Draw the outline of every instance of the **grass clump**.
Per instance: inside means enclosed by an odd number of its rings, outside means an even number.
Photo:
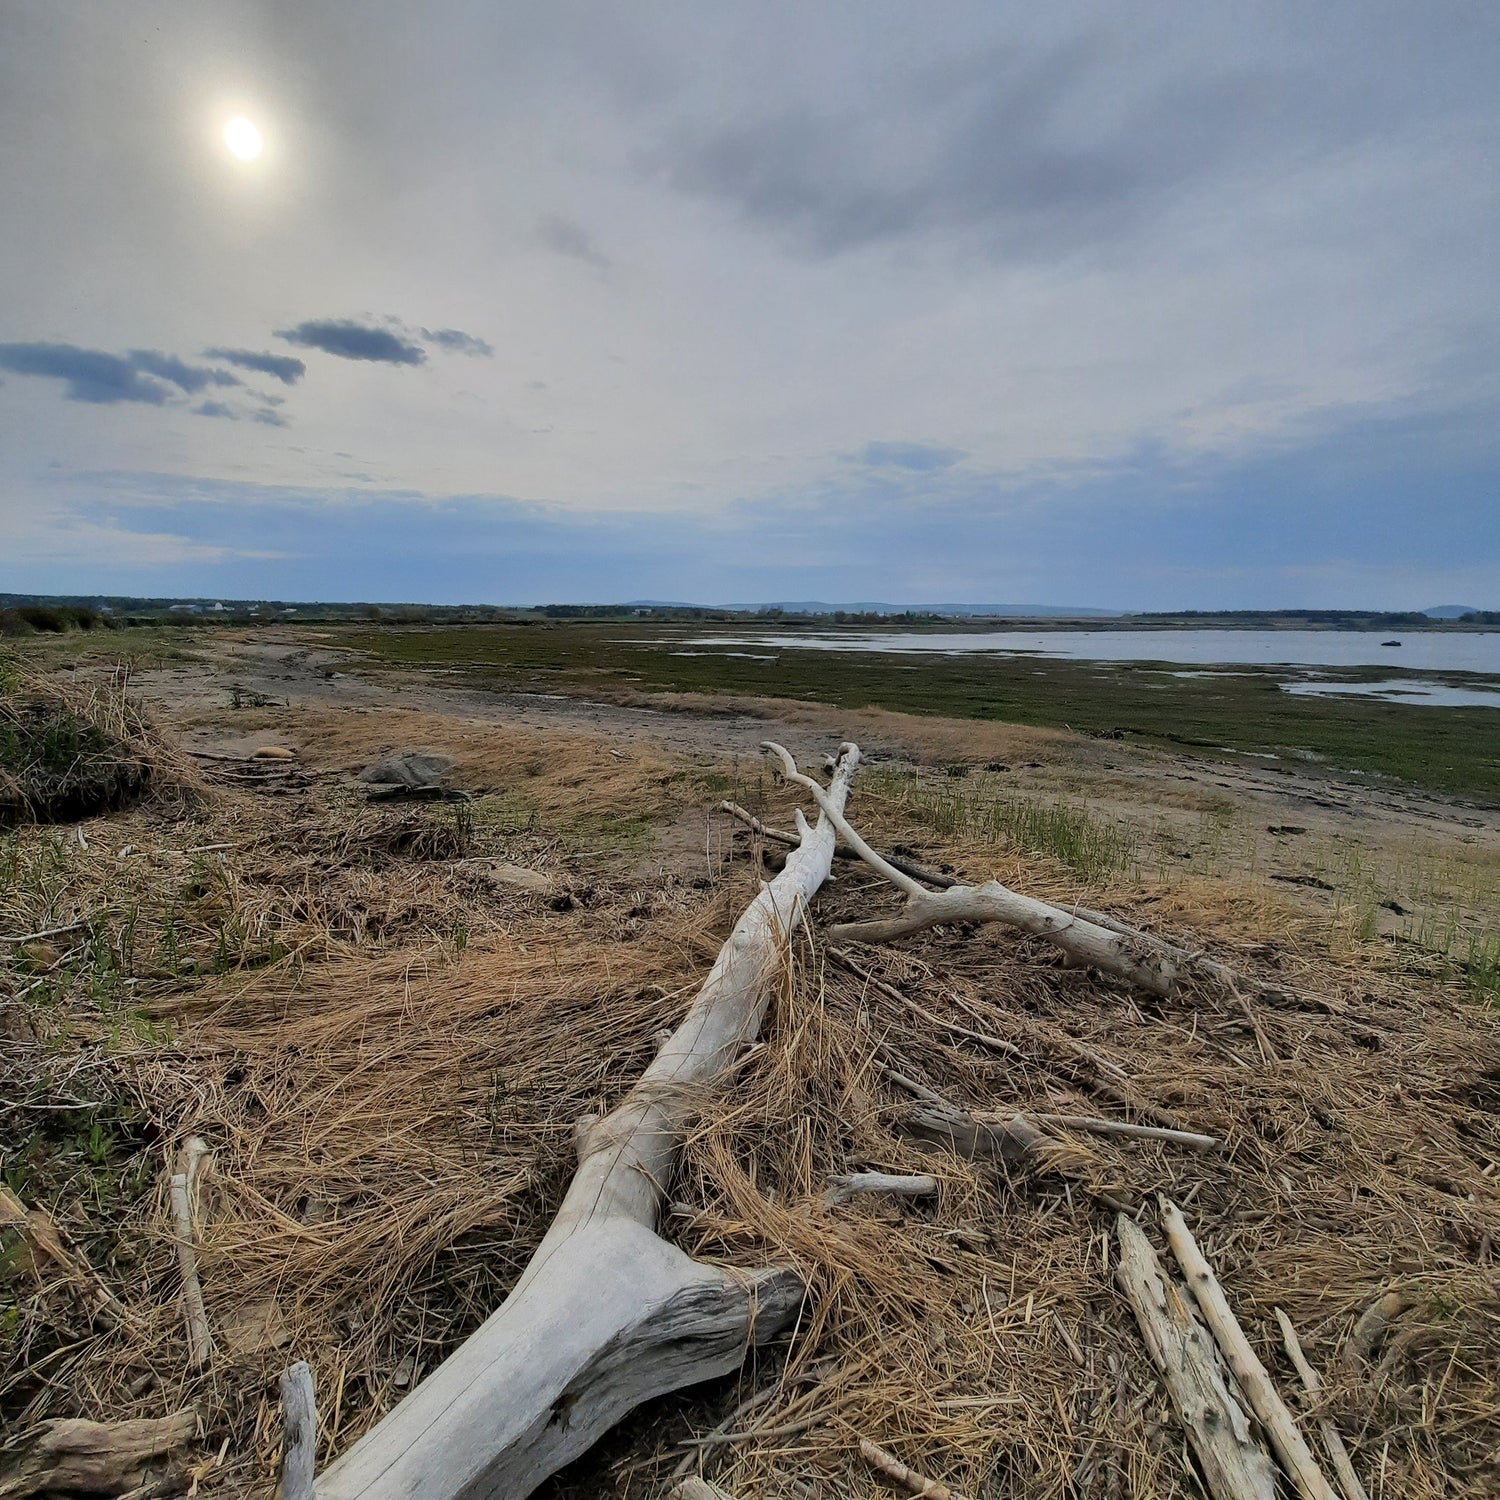
[[[141,705],[129,694],[129,668],[116,668],[101,684],[44,674],[21,664],[0,662],[0,828],[22,824],[67,822],[126,807],[142,799],[149,790],[184,793],[196,782],[196,773],[158,732]]]

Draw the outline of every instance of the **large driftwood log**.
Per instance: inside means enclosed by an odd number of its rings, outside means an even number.
[[[786,1323],[800,1304],[803,1288],[795,1273],[782,1269],[735,1273],[699,1264],[655,1234],[661,1192],[680,1140],[707,1089],[756,1036],[783,964],[787,941],[830,869],[837,835],[827,811],[812,829],[798,816],[801,844],[741,916],[684,1020],[618,1107],[581,1132],[579,1168],[552,1225],[509,1298],[462,1347],[317,1480],[318,1500],[519,1500],[645,1399],[734,1370],[750,1342],[763,1340]],[[825,805],[841,814],[860,755],[856,746],[844,745],[833,770]]]
[[[19,1454],[0,1460],[0,1500],[15,1500],[50,1492],[116,1495],[142,1482],[154,1467],[196,1439],[198,1417],[190,1407],[164,1418],[105,1423],[79,1419],[58,1420],[47,1424]]]
[[[1275,1500],[1276,1482],[1272,1460],[1253,1432],[1248,1414],[1230,1391],[1220,1371],[1213,1340],[1194,1315],[1191,1300],[1165,1271],[1144,1233],[1124,1214],[1116,1221],[1120,1249],[1115,1279],[1133,1309],[1147,1348],[1195,1452],[1209,1493],[1217,1500]]]
[[[1290,1410],[1286,1407],[1235,1316],[1218,1281],[1177,1207],[1163,1197],[1161,1201],[1161,1216],[1170,1247],[1230,1369],[1269,1438],[1302,1500],[1341,1500],[1316,1462]]]
[[[832,942],[881,943],[943,923],[1000,922],[1044,939],[1059,947],[1073,964],[1099,969],[1161,996],[1175,995],[1185,981],[1198,976],[1235,992],[1234,973],[1217,962],[1126,925],[1081,908],[1065,909],[1020,894],[993,880],[980,886],[958,885],[930,892],[918,880],[872,849],[838,809],[829,809],[825,789],[799,771],[786,748],[768,740],[762,746],[779,758],[786,778],[808,790],[835,826],[839,835],[862,859],[907,896],[902,911],[891,917],[833,926],[827,935]]]

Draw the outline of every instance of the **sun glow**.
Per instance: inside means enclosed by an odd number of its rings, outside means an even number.
[[[240,116],[227,121],[223,133],[224,142],[231,154],[242,161],[251,161],[260,156],[262,149],[262,138],[259,129],[247,118]]]

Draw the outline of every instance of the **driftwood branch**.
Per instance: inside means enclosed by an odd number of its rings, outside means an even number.
[[[738,820],[752,832],[770,841],[792,847],[798,844],[798,835],[768,825],[738,804],[730,800],[720,802],[720,810]],[[897,854],[889,854],[884,856],[893,867],[929,885],[942,889],[950,888],[960,883],[956,877]],[[851,848],[838,846],[834,857],[847,860],[860,860],[860,855]]]
[[[904,1197],[934,1196],[938,1190],[938,1180],[930,1175],[901,1175],[873,1172],[832,1175],[829,1186],[823,1196],[823,1203],[830,1206],[845,1202],[856,1195],[884,1193]]]
[[[1176,1206],[1164,1198],[1160,1201],[1162,1221],[1173,1253],[1229,1367],[1275,1449],[1302,1500],[1340,1500],[1319,1467],[1291,1413],[1285,1405],[1231,1309],[1221,1287]]]
[[[1318,1420],[1319,1429],[1334,1469],[1347,1500],[1368,1500],[1367,1494],[1354,1468],[1348,1451],[1336,1426],[1330,1418],[1322,1417]],[[1283,1310],[1278,1307],[1274,1310],[1281,1329],[1284,1346],[1309,1396],[1316,1400],[1322,1390],[1322,1382],[1305,1355],[1293,1324]]]
[[[742,1361],[747,1345],[771,1337],[800,1306],[804,1288],[797,1274],[783,1268],[739,1273],[700,1264],[656,1235],[662,1185],[668,1181],[677,1149],[708,1088],[732,1067],[757,1034],[784,965],[787,943],[829,872],[837,835],[826,813],[812,829],[801,819],[802,842],[741,916],[683,1021],[618,1107],[581,1131],[579,1167],[552,1224],[509,1298],[456,1353],[317,1479],[318,1500],[476,1500],[482,1496],[524,1497],[642,1401],[729,1372]],[[860,756],[856,746],[842,746],[826,798],[840,814]]]
[[[1029,1112],[1022,1117],[1033,1122],[1086,1133],[1162,1141],[1198,1150],[1214,1150],[1222,1143],[1216,1137],[1172,1128],[1140,1125],[1098,1117]],[[1000,1117],[987,1112],[975,1112],[975,1119],[986,1121]]]
[[[1082,907],[1071,911],[1019,894],[994,880],[979,886],[958,885],[930,892],[917,879],[871,848],[843,815],[842,809],[829,810],[825,788],[798,770],[788,750],[768,740],[762,747],[777,757],[787,780],[805,788],[833,823],[840,837],[872,868],[907,896],[903,909],[896,916],[831,927],[829,940],[881,943],[943,923],[998,922],[1042,938],[1059,947],[1071,962],[1106,972],[1158,995],[1174,996],[1186,980],[1199,976],[1234,991],[1234,974],[1223,965],[1113,920],[1105,926],[1082,915]]]
[[[152,1468],[193,1441],[197,1435],[197,1416],[190,1407],[163,1418],[104,1423],[78,1419],[59,1420],[46,1424],[19,1454],[0,1463],[0,1500],[24,1500],[31,1496],[54,1492],[117,1495],[146,1481]]]
[[[213,1353],[213,1343],[198,1272],[194,1220],[197,1192],[197,1174],[209,1148],[201,1138],[191,1135],[184,1144],[169,1184],[169,1197],[182,1280],[185,1319],[187,1325],[191,1363],[196,1367],[205,1364]]]
[[[1223,1378],[1212,1339],[1195,1316],[1190,1298],[1164,1269],[1143,1231],[1128,1217],[1122,1214],[1116,1222],[1120,1249],[1115,1278],[1134,1313],[1148,1351],[1196,1455],[1209,1493],[1217,1500],[1275,1500],[1276,1478],[1270,1456],[1257,1440],[1248,1415]]]
[[[940,1482],[925,1478],[884,1449],[862,1437],[859,1446],[861,1455],[869,1464],[895,1481],[914,1495],[929,1500],[967,1500],[962,1493]]]
[[[283,1372],[280,1379],[280,1391],[283,1430],[280,1487],[280,1500],[313,1500],[317,1437],[317,1424],[313,1373],[307,1362],[299,1359]]]

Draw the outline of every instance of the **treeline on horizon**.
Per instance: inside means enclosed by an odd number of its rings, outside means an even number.
[[[1071,619],[1064,616],[960,615],[915,609],[898,612],[843,610],[809,611],[770,606],[752,610],[672,604],[549,604],[531,607],[317,602],[190,600],[128,596],[56,596],[0,594],[0,638],[171,624],[250,626],[287,623],[429,625],[573,622],[745,623],[877,626],[952,626],[982,621],[987,625],[1020,623],[1031,629],[1153,627],[1216,624],[1239,628],[1440,629],[1456,626],[1500,625],[1500,611],[1475,610],[1453,619],[1436,618],[1420,612],[1319,609],[1155,611]]]

